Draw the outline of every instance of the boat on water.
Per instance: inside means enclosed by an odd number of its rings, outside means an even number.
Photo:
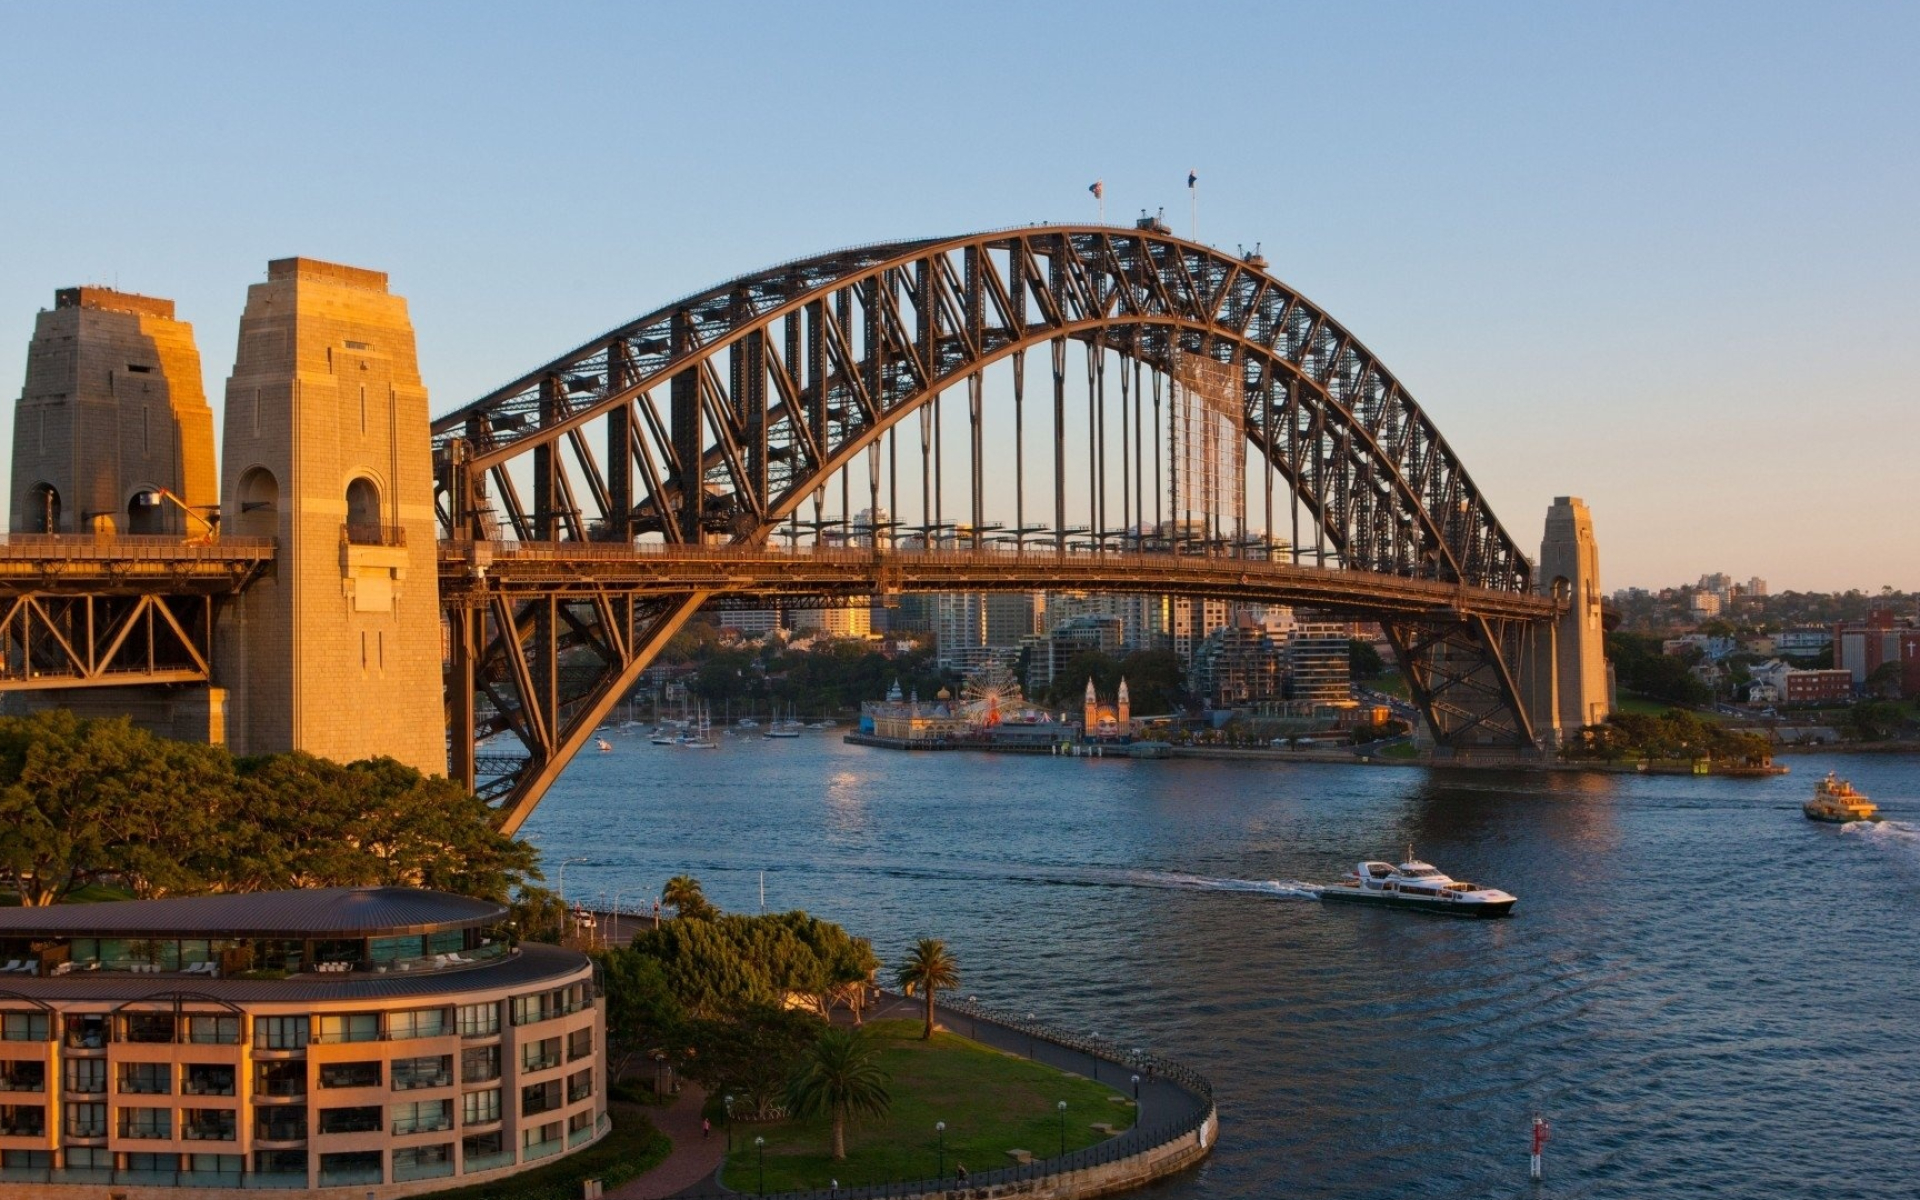
[[[597,751],[603,753],[611,752],[613,748],[612,744],[603,737],[596,737],[595,741]]]
[[[1517,898],[1501,890],[1453,879],[1429,864],[1414,858],[1410,847],[1407,860],[1397,865],[1378,861],[1362,862],[1340,882],[1320,888],[1319,897],[1326,901],[1363,903],[1465,917],[1501,917],[1509,914]]]
[[[708,711],[703,704],[700,710],[697,722],[688,733],[681,738],[678,743],[683,749],[719,749],[721,744],[713,739]]]
[[[798,729],[782,725],[776,725],[765,730],[761,733],[762,740],[774,740],[797,739],[802,735]]]
[[[1864,795],[1855,790],[1849,782],[1839,778],[1830,770],[1825,777],[1816,783],[1813,797],[1803,804],[1803,812],[1808,819],[1820,822],[1842,824],[1863,821],[1872,822],[1881,820],[1877,807]]]
[[[759,723],[755,720],[750,718],[743,718],[736,723],[737,728],[742,729],[753,729],[759,727]]]

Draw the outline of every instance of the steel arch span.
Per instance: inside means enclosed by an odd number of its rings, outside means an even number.
[[[851,477],[864,478],[876,590],[886,584],[879,549],[900,547],[898,443],[918,413],[922,547],[1009,541],[1017,558],[1052,553],[1057,587],[1075,587],[1077,551],[1159,552],[1197,559],[1274,557],[1273,480],[1294,511],[1289,556],[1335,562],[1351,581],[1349,609],[1378,609],[1438,740],[1530,745],[1534,735],[1516,670],[1541,615],[1519,617],[1496,597],[1537,605],[1530,566],[1433,422],[1383,364],[1341,324],[1269,273],[1259,255],[1235,256],[1175,237],[1151,220],[1136,228],[1034,226],[951,238],[883,243],[791,262],[729,281],[614,329],[433,423],[441,529],[470,569],[445,571],[454,650],[450,683],[455,774],[501,802],[505,823],[515,827],[659,647],[692,612],[714,597],[774,588],[748,570],[733,581],[694,571],[678,593],[603,580],[591,588],[513,586],[514,553],[494,562],[488,547],[596,543],[620,556],[639,538],[703,551],[719,541],[753,556],[782,528],[797,544],[809,500],[815,539],[824,539],[823,496],[839,480],[842,536],[850,532]],[[1267,535],[1252,539],[1241,521],[1229,539],[1219,513],[1195,527],[1162,511],[1160,385],[1183,362],[1202,362],[1235,393],[1236,422],[1266,481]],[[1005,451],[982,436],[983,372],[1010,368],[1014,416],[1014,519],[1009,529],[989,521],[985,461]],[[1043,350],[1040,413],[1051,407],[1052,512],[1026,512],[1027,359]],[[968,510],[950,525],[942,511],[940,398],[952,388],[966,394]],[[1083,463],[1070,463],[1065,402],[1069,343],[1085,346],[1090,428]],[[1366,603],[1370,581],[1415,581],[1454,589],[1454,602],[1417,611]],[[486,782],[462,731],[515,733],[528,755]],[[1108,520],[1108,362],[1118,361],[1121,522]],[[1143,369],[1154,387],[1154,512],[1147,514]],[[1093,483],[1082,528],[1070,519],[1066,479],[1084,469]],[[1297,534],[1303,511],[1314,535],[1310,552]],[[1181,487],[1171,451],[1166,458],[1172,495]],[[1129,480],[1127,404],[1134,406]]]

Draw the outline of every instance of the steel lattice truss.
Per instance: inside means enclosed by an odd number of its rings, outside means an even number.
[[[1212,359],[1242,384],[1246,436],[1311,519],[1317,544],[1348,570],[1509,594],[1531,594],[1531,567],[1432,422],[1390,372],[1342,325],[1270,274],[1257,256],[1239,258],[1147,228],[1035,227],[955,238],[880,244],[794,262],[724,283],[617,328],[434,423],[442,528],[453,542],[604,542],[622,545],[649,534],[686,546],[718,540],[756,549],[832,477],[879,447],[890,429],[952,388],[964,388],[972,415],[972,534],[977,548],[984,523],[980,415],[982,369],[1008,359],[1022,389],[1028,349],[1047,347],[1057,414],[1069,342],[1079,341],[1164,373],[1180,355]],[[636,678],[656,647],[715,591],[641,601],[610,586],[592,599],[503,598],[478,579],[448,592],[457,632],[452,698],[455,772],[501,801],[506,824],[516,827],[560,768]],[[1468,610],[1389,627],[1417,694],[1442,742],[1531,743],[1532,730],[1513,671],[1524,638]],[[466,730],[481,736],[512,729],[530,755],[488,783],[465,745]],[[1064,551],[1068,525],[1058,498],[1051,535]]]

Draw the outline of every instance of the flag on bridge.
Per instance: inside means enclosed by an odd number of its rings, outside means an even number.
[[[1195,189],[1197,184],[1197,173],[1190,169],[1187,184],[1190,190]]]
[[[1097,180],[1088,186],[1088,191],[1097,199],[1103,199],[1104,191],[1103,181]]]

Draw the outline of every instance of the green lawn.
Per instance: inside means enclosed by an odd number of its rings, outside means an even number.
[[[616,1101],[609,1106],[612,1128],[599,1143],[551,1163],[498,1181],[432,1193],[433,1200],[579,1200],[584,1179],[600,1179],[607,1192],[665,1160],[671,1148],[670,1140],[655,1128],[642,1108]]]
[[[1122,1130],[1134,1123],[1134,1105],[1114,1102],[1119,1093],[1103,1084],[996,1051],[953,1034],[939,1033],[931,1044],[919,1041],[920,1024],[904,1020],[870,1021],[865,1028],[882,1043],[881,1064],[892,1075],[892,1107],[888,1114],[849,1125],[846,1162],[830,1161],[830,1124],[826,1119],[734,1125],[725,1182],[734,1191],[753,1194],[760,1184],[754,1137],[765,1137],[765,1187],[769,1192],[827,1187],[834,1178],[845,1187],[934,1177],[938,1164],[937,1121],[945,1121],[946,1171],[961,1162],[974,1174],[1013,1164],[1005,1151],[1018,1148],[1044,1158],[1060,1152],[1062,1121],[1055,1105],[1066,1099],[1065,1144],[1069,1151],[1106,1139],[1090,1127],[1101,1122]]]

